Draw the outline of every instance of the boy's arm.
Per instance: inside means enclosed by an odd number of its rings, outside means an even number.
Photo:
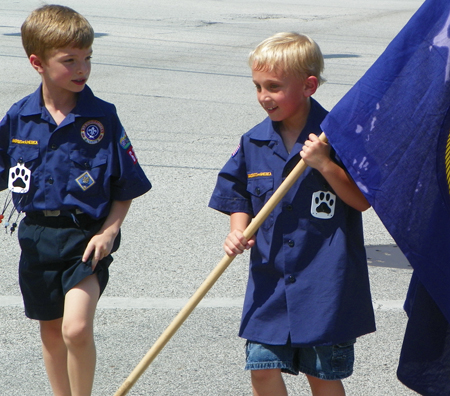
[[[9,118],[7,114],[3,119],[0,119],[0,192],[8,187],[8,181],[9,173],[8,175],[9,161],[9,157],[7,153],[8,148],[10,139],[9,128],[8,124]]]
[[[311,134],[308,141],[306,141],[300,154],[307,165],[318,170],[324,177],[339,197],[347,204],[357,210],[364,211],[370,208],[370,204],[348,173],[333,161],[330,157],[330,147],[327,143],[321,142],[316,135]]]
[[[132,200],[125,201],[113,201],[110,211],[101,229],[96,235],[92,237],[87,246],[83,255],[82,260],[83,262],[87,262],[92,253],[93,254],[92,263],[92,270],[94,270],[99,260],[100,260],[109,255],[112,249],[114,241],[117,235],[130,207]]]
[[[230,232],[227,237],[224,243],[223,247],[225,251],[228,256],[234,256],[242,253],[246,250],[250,249],[255,243],[254,236],[249,241],[244,237],[243,232],[251,222],[251,217],[248,213],[237,212],[230,215]]]

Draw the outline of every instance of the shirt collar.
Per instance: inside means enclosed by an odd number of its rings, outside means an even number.
[[[252,140],[265,141],[277,141],[279,136],[277,129],[277,122],[272,122],[268,116],[255,128],[252,131],[250,137]]]
[[[86,85],[84,89],[78,95],[77,104],[71,113],[75,117],[85,117],[94,118],[104,116],[104,112],[98,103],[91,89]],[[42,83],[35,92],[31,94],[19,114],[23,116],[44,115],[43,109],[42,94],[41,96]]]
[[[38,89],[33,93],[29,95],[28,99],[20,111],[20,115],[24,116],[28,116],[37,115],[42,113],[42,109],[41,88],[41,84]]]
[[[268,116],[264,121],[259,124],[259,128],[256,128],[251,135],[251,139],[255,140],[264,141],[279,141],[281,138],[278,131],[279,129],[279,122],[271,121]],[[305,126],[297,141],[303,143],[308,137],[310,133],[317,133],[315,126],[313,126],[317,124],[317,118],[320,112],[318,110],[320,106],[317,101],[310,97],[311,106]]]
[[[76,107],[74,108],[72,112],[76,117],[79,116],[92,118],[96,118],[104,116],[105,114],[101,106],[99,101],[94,95],[91,89],[86,85],[84,89],[79,94]]]

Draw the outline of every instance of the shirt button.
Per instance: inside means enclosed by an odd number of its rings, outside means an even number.
[[[55,144],[53,144],[49,147],[53,150],[55,150],[59,147]]]
[[[259,187],[258,186],[255,190],[256,194],[259,195],[261,194],[261,191]]]
[[[289,205],[286,206],[286,210],[288,211],[292,211],[293,210],[293,206],[289,204]]]
[[[295,276],[290,275],[287,279],[288,283],[295,283],[296,281],[296,280]]]
[[[291,247],[291,248],[295,246],[295,242],[293,240],[289,240],[288,242],[288,246]]]
[[[51,176],[48,180],[48,183],[52,185],[54,182],[54,180]]]

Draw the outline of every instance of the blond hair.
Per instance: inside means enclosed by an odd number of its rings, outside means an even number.
[[[316,42],[306,35],[288,32],[282,32],[274,35],[261,42],[249,55],[249,64],[252,69],[260,71],[273,71],[285,73],[303,78],[311,76],[316,76],[320,85],[326,80],[321,76],[324,68],[324,60],[320,49]]]
[[[64,48],[69,46],[82,49],[88,48],[92,45],[94,38],[94,33],[93,29],[87,20],[81,15],[69,7],[57,5],[44,5],[31,13],[22,25],[21,29],[22,43],[28,58],[33,54],[45,59],[50,50]]]

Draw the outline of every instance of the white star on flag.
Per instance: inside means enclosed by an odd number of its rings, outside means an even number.
[[[439,47],[447,47],[448,49],[447,61],[446,72],[445,82],[449,81],[450,77],[450,39],[448,35],[449,28],[450,24],[450,13],[443,28],[434,39],[433,41],[433,45]]]

